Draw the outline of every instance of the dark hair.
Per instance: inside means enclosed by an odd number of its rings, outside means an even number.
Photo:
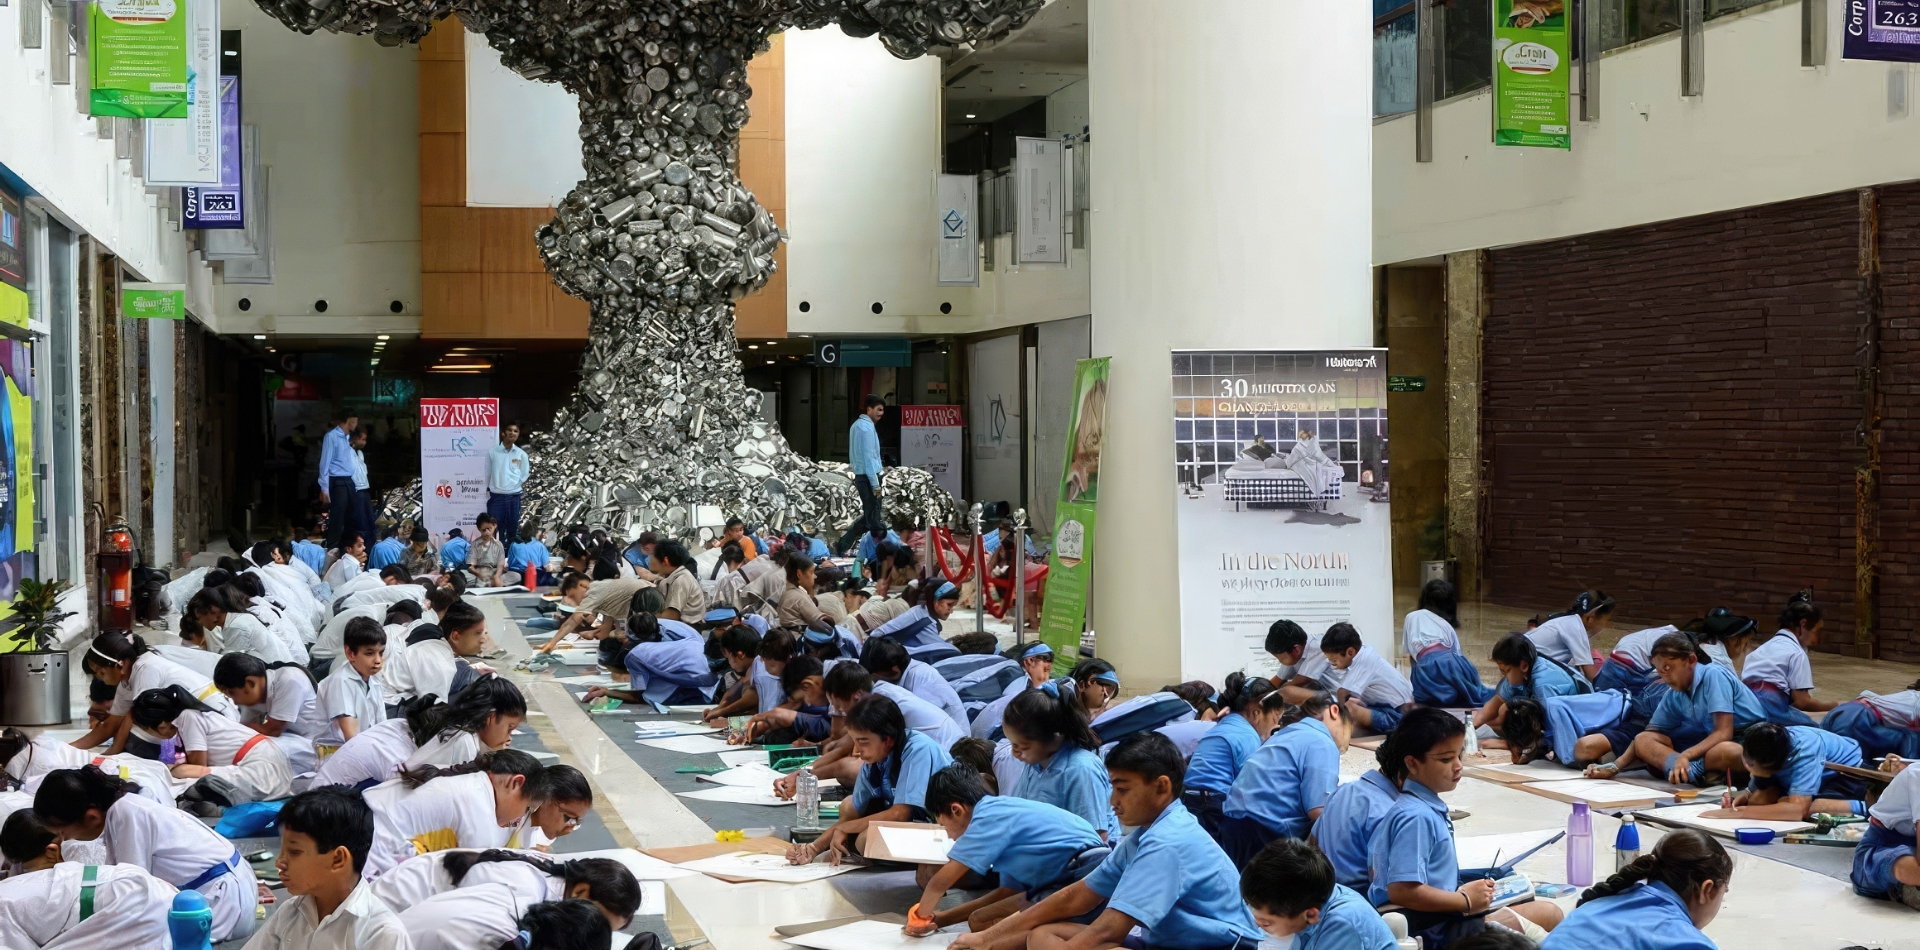
[[[558,589],[562,594],[581,584],[592,584],[592,579],[588,575],[575,571],[569,571],[562,574],[559,582]]]
[[[477,528],[489,524],[493,524],[497,525],[498,521],[489,513],[483,512],[476,516],[474,523]]]
[[[756,654],[762,659],[780,662],[790,659],[795,655],[796,639],[792,632],[785,629],[775,628],[760,638]]]
[[[1210,684],[1203,681],[1197,680],[1163,686],[1160,691],[1171,693],[1178,696],[1192,706],[1197,714],[1204,714],[1215,708],[1216,702],[1214,697],[1219,695]]]
[[[379,570],[379,575],[382,579],[395,581],[401,583],[409,583],[414,579],[406,567],[397,561],[386,565]]]
[[[1335,883],[1335,872],[1327,857],[1305,840],[1282,836],[1271,841],[1247,865],[1241,874],[1240,891],[1244,902],[1249,906],[1275,916],[1293,917],[1325,904],[1332,895]]]
[[[1517,698],[1505,702],[1505,712],[1499,732],[1516,759],[1543,759],[1547,742],[1547,719],[1542,702],[1529,698]]]
[[[964,655],[992,655],[998,652],[999,640],[995,634],[987,632],[969,632],[953,636],[947,642]],[[1016,646],[1001,654],[1018,661],[1020,651],[1024,648]],[[859,588],[847,590],[846,594],[866,595]]]
[[[1376,760],[1381,772],[1397,785],[1403,784],[1409,774],[1406,759],[1410,757],[1423,759],[1440,743],[1465,732],[1465,724],[1447,711],[1435,707],[1417,706],[1404,714],[1398,727],[1389,733],[1376,751]]]
[[[784,692],[790,696],[794,695],[800,688],[807,677],[823,675],[823,665],[820,659],[810,654],[805,654],[788,659],[780,677],[781,686]]]
[[[828,696],[845,700],[859,693],[870,693],[873,688],[873,680],[870,673],[858,663],[839,663],[826,672],[823,684]]]
[[[1172,740],[1155,730],[1144,730],[1121,739],[1106,757],[1108,772],[1120,771],[1131,772],[1153,783],[1163,776],[1170,777],[1173,797],[1178,800],[1184,791],[1183,778],[1186,761]]]
[[[520,750],[508,748],[496,750],[483,751],[474,759],[464,764],[448,767],[426,765],[410,770],[401,770],[397,773],[407,788],[415,789],[436,778],[481,773],[492,775],[518,775],[525,778],[525,793],[531,801],[537,804],[547,799],[547,782],[543,766],[531,755]]]
[[[48,847],[56,841],[57,835],[45,826],[32,808],[22,808],[11,814],[0,828],[0,854],[16,866],[43,855]]]
[[[1016,695],[1006,706],[1003,713],[1003,728],[1011,728],[1031,740],[1046,743],[1058,740],[1063,747],[1076,746],[1092,751],[1099,748],[1100,742],[1091,729],[1079,704],[1053,690],[1030,689]]]
[[[722,649],[730,653],[741,653],[758,656],[762,636],[752,627],[743,623],[735,623],[721,631],[717,639]]]
[[[420,604],[412,600],[402,600],[388,604],[384,620],[389,623],[395,623],[394,617],[397,615],[403,618],[399,623],[408,623],[422,618],[423,614]]]
[[[1350,623],[1341,622],[1331,625],[1321,638],[1320,648],[1323,653],[1343,653],[1348,649],[1359,650],[1364,644],[1356,628]]]
[[[455,570],[441,575],[441,580],[445,581],[447,587],[456,595],[463,595],[468,587],[466,576],[461,571]]]
[[[406,646],[435,639],[445,640],[447,634],[439,625],[431,623],[422,623],[413,627],[407,633]]]
[[[1753,633],[1757,626],[1756,622],[1750,618],[1736,614],[1724,607],[1717,607],[1708,612],[1701,625],[1697,640],[1709,642],[1724,642]]]
[[[862,647],[860,664],[880,680],[882,672],[897,670],[903,673],[910,664],[911,659],[904,645],[890,637],[870,636]]]
[[[691,560],[687,549],[677,541],[659,541],[655,546],[651,554],[677,569],[686,566]]]
[[[1668,831],[1649,853],[1641,856],[1604,881],[1587,890],[1581,896],[1579,904],[1618,894],[1634,884],[1643,881],[1657,881],[1664,884],[1686,901],[1703,884],[1710,881],[1725,886],[1730,880],[1734,865],[1722,845],[1709,833],[1693,829]]]
[[[745,524],[743,520],[736,516],[728,518],[724,524],[724,529],[730,529],[736,527],[740,527],[744,528]]]
[[[1712,664],[1712,658],[1699,644],[1692,634],[1682,632],[1664,634],[1656,640],[1650,651],[1651,658],[1663,656],[1680,659],[1692,657],[1702,664]]]
[[[110,702],[116,697],[118,688],[95,677],[89,680],[89,700],[95,703]]]
[[[741,564],[746,560],[743,548],[736,542],[729,542],[721,547],[719,561],[729,564]]]
[[[98,766],[88,765],[79,769],[57,770],[47,773],[34,797],[33,809],[43,822],[56,826],[72,825],[80,821],[88,810],[98,810],[104,813],[125,794],[141,792],[141,787],[137,784],[103,772]]]
[[[955,741],[948,752],[956,763],[962,763],[982,774],[982,781],[994,776],[993,763],[995,752],[995,743],[982,738],[968,736]]]
[[[1344,717],[1345,713],[1332,692],[1322,690],[1311,693],[1302,703],[1285,705],[1278,723],[1279,729],[1307,719],[1318,719],[1331,708]],[[1262,709],[1270,711],[1274,706],[1285,702],[1284,695],[1279,691],[1274,691],[1262,699]]]
[[[1581,617],[1592,612],[1604,616],[1612,613],[1616,606],[1615,600],[1603,591],[1596,590],[1584,591],[1577,595],[1567,611],[1554,616],[1576,615]]]
[[[1290,620],[1282,619],[1274,622],[1270,627],[1265,639],[1264,648],[1267,653],[1277,655],[1288,653],[1297,648],[1304,646],[1307,640],[1304,630],[1296,623]]]
[[[455,604],[460,602],[459,594],[451,589],[436,585],[428,589],[425,596],[428,606],[433,609],[436,614],[442,615]]]
[[[1221,692],[1220,705],[1229,711],[1244,714],[1255,704],[1268,694],[1276,691],[1272,681],[1264,677],[1248,677],[1242,672],[1236,671],[1227,675]]]
[[[588,900],[568,899],[533,904],[518,921],[520,930],[528,936],[524,942],[519,937],[502,944],[501,950],[609,950],[612,941],[610,923],[597,905]]]
[[[956,761],[937,771],[929,778],[924,795],[924,809],[929,815],[938,816],[947,814],[951,807],[956,804],[972,807],[988,794],[981,771],[972,765]]]
[[[1446,950],[1538,950],[1539,945],[1527,936],[1501,926],[1493,926],[1449,944]]]
[[[1785,768],[1792,749],[1791,735],[1786,727],[1772,722],[1761,722],[1751,727],[1740,740],[1744,755],[1752,762],[1773,772],[1777,772]]]
[[[458,601],[448,607],[440,616],[439,626],[449,634],[462,632],[484,623],[485,619],[484,615],[477,607],[463,601]]]
[[[1420,590],[1417,608],[1426,610],[1438,616],[1452,626],[1458,627],[1457,613],[1458,597],[1456,587],[1448,580],[1436,578],[1425,583]]]
[[[653,613],[642,611],[634,611],[629,614],[625,624],[625,637],[630,646],[635,644],[660,642],[663,638],[660,626],[660,618]]]
[[[453,695],[450,702],[433,703],[433,694],[418,698],[403,707],[409,730],[417,746],[424,745],[436,736],[446,736],[457,731],[475,733],[485,725],[487,719],[494,714],[524,717],[527,711],[525,698],[515,684],[494,674],[483,674]]]
[[[641,888],[633,872],[620,862],[605,858],[586,858],[562,861],[526,851],[489,849],[480,851],[450,851],[440,860],[451,882],[457,887],[475,865],[486,863],[522,862],[547,875],[564,881],[563,893],[582,883],[588,884],[590,900],[618,916],[631,918],[638,911],[641,901]]]
[[[810,559],[803,557],[790,557],[783,565],[788,584],[799,584],[801,574],[813,571],[816,567]]]
[[[901,766],[903,749],[908,740],[908,732],[903,715],[896,703],[886,695],[870,694],[854,705],[846,714],[845,724],[848,729],[857,729],[890,741],[891,748],[884,765],[888,784],[897,782]],[[836,669],[852,664],[840,664]]]
[[[216,664],[212,679],[217,688],[224,690],[244,688],[247,678],[257,676],[267,680],[270,671],[283,668],[293,668],[299,670],[312,683],[312,674],[305,664],[288,661],[279,661],[269,664],[252,654],[240,653],[229,653],[222,656]]]
[[[374,834],[373,812],[360,793],[344,786],[333,785],[313,788],[292,796],[281,809],[277,822],[282,830],[308,835],[321,853],[330,853],[341,846],[349,850],[354,872],[358,875],[363,870]]]
[[[546,768],[545,774],[546,786],[546,800],[553,802],[584,802],[591,806],[594,800],[592,789],[584,774],[571,765],[557,764]]]
[[[863,412],[876,406],[885,407],[885,400],[878,395],[869,393],[865,395],[862,401],[862,408]]]
[[[629,617],[636,613],[642,612],[657,615],[666,608],[665,596],[658,587],[644,587],[634,592],[630,599]]]
[[[1538,660],[1537,646],[1523,633],[1511,633],[1496,642],[1491,653],[1492,659],[1497,663],[1513,667],[1525,667],[1530,669]]]
[[[424,543],[430,541],[430,533],[422,526],[416,526],[410,534],[409,539],[411,543]]]
[[[343,648],[349,653],[375,646],[386,646],[387,637],[383,627],[378,621],[367,617],[356,617],[348,621],[343,633]]]
[[[343,553],[349,550],[354,546],[355,542],[364,542],[365,538],[362,533],[355,531],[346,531],[341,534],[337,550]]]
[[[259,574],[250,571],[235,576],[230,580],[230,585],[246,595],[251,599],[267,597],[264,583]]]
[[[89,673],[104,665],[132,661],[149,652],[150,648],[141,636],[117,631],[104,633],[95,637],[83,657],[83,666]]]
[[[216,713],[214,709],[204,704],[182,686],[174,684],[164,688],[149,689],[139,694],[132,702],[130,715],[134,724],[149,730],[162,723],[172,722],[185,711],[192,710],[208,713]]]
[[[227,613],[245,612],[251,601],[249,596],[230,583],[217,587],[204,587],[192,595],[187,604],[185,612],[197,617],[201,614],[210,610],[217,609]]]
[[[1792,631],[1797,631],[1800,626],[1821,623],[1824,615],[1822,609],[1807,600],[1802,600],[1797,597],[1790,601],[1777,618],[1780,627]]]

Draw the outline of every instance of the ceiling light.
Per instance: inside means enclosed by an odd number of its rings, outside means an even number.
[[[774,365],[776,361],[772,359],[769,359],[765,362],[769,365]]]
[[[376,339],[380,341],[386,341],[390,339],[390,335],[386,334],[377,335]]]
[[[976,119],[978,115],[969,113],[964,115],[966,119]]]
[[[375,358],[370,361],[372,366],[378,366],[380,362],[379,358]]]
[[[493,364],[484,362],[476,363],[459,363],[441,364],[431,367],[430,371],[438,372],[467,370],[474,371],[491,369]]]
[[[756,350],[760,348],[760,344],[749,344],[747,348],[752,350]]]
[[[253,340],[260,341],[264,341],[268,339],[267,335],[263,334],[254,334],[252,337]]]

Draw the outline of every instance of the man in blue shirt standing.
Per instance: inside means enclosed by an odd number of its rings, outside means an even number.
[[[495,518],[503,537],[511,538],[519,536],[521,508],[521,491],[529,472],[529,460],[525,451],[516,445],[519,429],[516,423],[506,423],[500,430],[501,442],[488,450],[487,459],[488,500],[487,511]]]
[[[864,397],[862,413],[851,426],[849,437],[849,455],[856,488],[862,501],[862,516],[851,525],[835,546],[842,556],[857,539],[860,532],[864,529],[877,538],[883,536],[887,529],[879,493],[881,466],[880,445],[875,425],[885,413],[885,401],[876,395],[870,394]]]
[[[328,550],[338,548],[341,534],[352,529],[357,496],[354,480],[354,454],[350,443],[351,435],[358,425],[357,414],[349,411],[324,437],[318,472],[318,481],[321,502],[328,510],[326,541]]]

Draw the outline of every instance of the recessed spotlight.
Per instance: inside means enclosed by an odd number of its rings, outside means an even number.
[[[749,344],[747,348],[751,350],[756,350],[760,348],[760,344]]]
[[[375,338],[379,341],[387,341],[390,339],[390,335],[386,334],[380,334]]]
[[[772,359],[769,359],[766,361],[767,365],[774,365],[776,361]]]
[[[267,335],[263,334],[254,334],[251,338],[257,341],[263,341],[268,339]]]
[[[969,113],[964,115],[966,119],[976,119],[978,115]]]

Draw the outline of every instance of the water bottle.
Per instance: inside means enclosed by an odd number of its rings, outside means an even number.
[[[1391,912],[1383,914],[1383,920],[1387,925],[1394,940],[1396,950],[1422,950],[1422,942],[1419,937],[1409,936],[1408,922],[1403,914],[1398,912]]]
[[[1584,887],[1592,885],[1594,865],[1591,816],[1587,802],[1574,803],[1566,834],[1567,883],[1577,886]]]
[[[803,766],[797,773],[795,798],[797,807],[796,830],[809,831],[819,831],[819,816],[820,794],[818,781],[811,768]]]
[[[195,890],[185,890],[178,893],[173,899],[169,915],[169,927],[172,950],[211,950],[211,932],[213,925],[213,916],[205,897]]]
[[[1617,832],[1615,845],[1616,871],[1623,869],[1640,856],[1640,842],[1635,815],[1627,814],[1622,817],[1622,822]]]
[[[1473,722],[1472,712],[1470,710],[1466,718],[1465,742],[1463,752],[1464,756],[1478,756],[1482,754],[1479,745],[1477,735],[1477,728]]]

